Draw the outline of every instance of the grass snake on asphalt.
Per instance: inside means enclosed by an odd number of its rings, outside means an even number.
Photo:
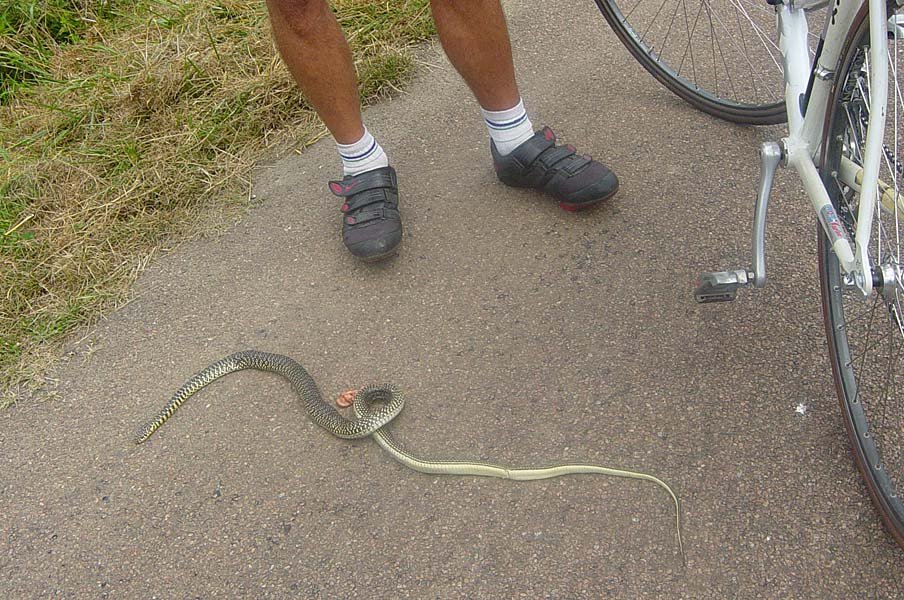
[[[381,448],[397,461],[416,471],[430,474],[483,476],[522,481],[544,479],[574,474],[596,474],[638,479],[654,483],[666,491],[674,502],[677,539],[682,558],[684,554],[681,532],[679,500],[668,484],[656,477],[645,473],[587,464],[564,464],[535,468],[510,468],[484,462],[437,460],[419,458],[407,452],[391,437],[386,426],[401,410],[404,404],[403,392],[396,386],[369,386],[357,391],[352,406],[355,419],[347,419],[323,399],[312,377],[299,363],[286,356],[253,350],[247,350],[232,354],[215,362],[192,377],[175,392],[169,401],[152,420],[140,428],[135,437],[136,445],[144,442],[194,393],[220,377],[239,370],[250,369],[273,372],[286,378],[300,398],[312,421],[332,434],[343,439],[353,439],[371,436]]]

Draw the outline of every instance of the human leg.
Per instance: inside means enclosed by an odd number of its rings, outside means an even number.
[[[330,183],[333,193],[343,198],[343,241],[355,256],[368,261],[378,260],[392,254],[401,240],[402,232],[396,177],[382,148],[363,125],[356,77],[349,46],[326,0],[267,0],[275,40],[281,56],[306,98],[334,137],[343,164],[344,180]]]
[[[549,192],[566,210],[576,210],[589,207],[613,195],[618,187],[618,179],[606,166],[586,156],[579,156],[573,146],[556,146],[554,133],[546,127],[535,133],[524,108],[516,80],[509,35],[500,0],[431,0],[431,6],[439,37],[444,50],[479,102],[491,139],[491,151],[498,176],[507,185],[540,189]]]
[[[272,28],[277,47],[284,62],[305,96],[338,143],[350,144],[361,138],[364,133],[355,72],[349,47],[336,19],[325,0],[267,0]]]

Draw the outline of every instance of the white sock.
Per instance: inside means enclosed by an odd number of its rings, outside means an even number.
[[[489,111],[485,109],[481,109],[491,138],[499,154],[505,156],[534,135],[533,126],[528,118],[523,103],[520,98],[518,104],[509,109],[501,111]]]
[[[383,149],[366,128],[363,136],[357,141],[351,144],[336,144],[338,152],[342,160],[344,175],[356,175],[371,170],[388,166],[388,159]]]

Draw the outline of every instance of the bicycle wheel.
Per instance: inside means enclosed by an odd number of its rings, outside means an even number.
[[[842,275],[838,262],[824,234],[819,234],[819,263],[824,316],[835,383],[854,457],[870,494],[884,521],[898,543],[904,548],[904,509],[898,491],[904,488],[904,392],[898,380],[904,378],[904,291],[902,287],[901,264],[904,229],[904,199],[897,196],[904,169],[899,161],[904,133],[904,106],[899,85],[897,65],[904,50],[904,42],[889,40],[889,94],[883,159],[880,171],[880,198],[872,224],[870,256],[875,268],[873,278],[878,291],[865,301],[857,288]],[[864,8],[852,28],[836,76],[835,87],[829,107],[829,123],[823,143],[822,176],[841,221],[852,235],[856,227],[860,193],[839,181],[838,172],[862,164],[863,148],[869,116],[869,47],[868,19]]]
[[[775,9],[763,0],[705,0],[693,3],[682,0],[596,0],[598,7],[620,40],[647,71],[678,96],[704,112],[732,122],[761,125],[780,123],[786,120],[783,96],[783,60],[777,44],[777,23]],[[811,21],[820,23],[825,9],[819,9]],[[811,52],[819,40],[811,34]]]

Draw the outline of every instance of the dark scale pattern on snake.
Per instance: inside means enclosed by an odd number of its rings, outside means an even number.
[[[286,356],[252,350],[235,353],[217,361],[192,377],[176,391],[162,410],[137,432],[135,439],[136,445],[144,442],[190,397],[199,390],[220,377],[239,370],[250,369],[273,372],[283,376],[290,382],[313,422],[337,437],[349,439],[371,436],[381,448],[394,459],[413,470],[430,474],[484,476],[523,481],[549,478],[572,474],[596,474],[638,479],[654,483],[666,491],[673,501],[676,513],[676,535],[682,558],[684,554],[680,522],[680,508],[678,498],[665,482],[649,474],[588,464],[564,464],[538,468],[510,468],[489,463],[462,461],[442,461],[418,458],[404,450],[391,436],[385,426],[403,409],[404,398],[400,389],[395,386],[370,386],[360,389],[353,402],[354,419],[347,419],[323,399],[312,377],[299,363]]]

